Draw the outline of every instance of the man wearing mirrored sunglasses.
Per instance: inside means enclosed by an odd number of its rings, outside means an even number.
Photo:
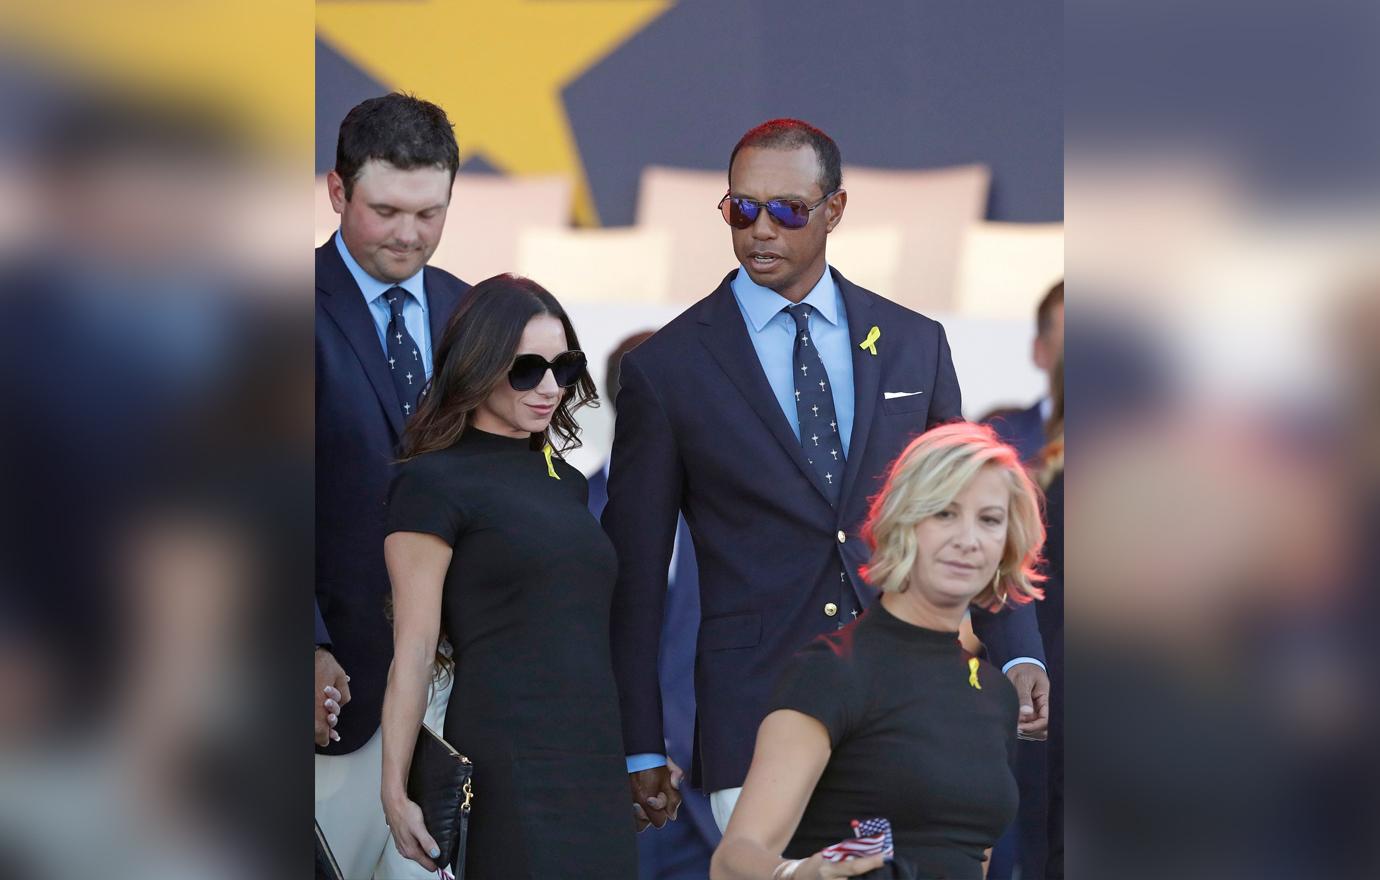
[[[699,562],[701,618],[696,665],[697,732],[691,782],[710,794],[716,821],[725,828],[751,760],[757,728],[766,714],[772,687],[788,658],[816,635],[842,627],[874,602],[876,594],[858,575],[868,553],[857,531],[889,465],[913,437],[931,426],[962,418],[959,388],[943,326],[849,282],[826,262],[826,238],[842,220],[847,202],[838,147],[825,133],[798,119],[773,119],[746,132],[729,157],[729,190],[719,204],[739,265],[717,288],[624,358],[604,525],[619,552],[620,572],[614,601],[612,638],[633,799],[656,827],[675,815],[679,800],[665,765],[657,661],[669,561],[679,512],[685,512]],[[1039,737],[1047,725],[1047,684],[1034,612],[1026,606],[997,615],[974,613],[974,629],[1022,696],[1021,729]]]

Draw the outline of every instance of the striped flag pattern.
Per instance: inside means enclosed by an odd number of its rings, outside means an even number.
[[[821,855],[826,861],[839,862],[880,854],[887,858],[894,856],[894,846],[891,825],[886,818],[873,818],[863,821],[855,820],[851,823],[855,837],[835,844],[822,850]]]

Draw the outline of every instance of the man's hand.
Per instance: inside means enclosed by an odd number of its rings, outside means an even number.
[[[1010,668],[1007,674],[1017,691],[1020,709],[1018,728],[1018,735],[1023,738],[1042,741],[1047,739],[1049,720],[1049,696],[1050,684],[1046,673],[1038,665],[1031,663],[1020,663]]]
[[[333,741],[339,741],[339,735],[335,730],[342,708],[350,701],[349,678],[330,652],[322,647],[315,650],[315,742],[317,746],[326,746]]]
[[[681,774],[678,768],[663,766],[629,774],[637,830],[642,832],[649,824],[658,829],[677,816],[682,799],[678,790]]]

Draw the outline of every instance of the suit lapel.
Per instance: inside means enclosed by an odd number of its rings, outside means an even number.
[[[880,328],[883,334],[876,347],[878,354],[874,356],[858,345],[875,323],[873,305],[870,295],[834,271],[835,280],[843,297],[846,311],[853,366],[854,394],[854,415],[844,480],[840,495],[840,505],[845,506],[858,479],[876,409],[883,353],[886,349],[886,328]]]
[[[819,479],[805,459],[801,445],[793,432],[766,378],[731,289],[730,282],[735,273],[730,273],[706,302],[700,318],[702,342],[765,425],[805,477],[828,504],[828,496]]]
[[[460,294],[440,282],[437,270],[429,266],[425,268],[424,280],[425,292],[428,302],[428,318],[433,358],[433,373],[439,365],[436,361],[435,355],[439,348],[443,335],[456,306]]]
[[[316,284],[322,306],[339,327],[356,355],[382,405],[396,436],[401,436],[404,427],[399,399],[388,370],[384,369],[385,357],[372,316],[360,290],[340,257],[334,237],[317,249]]]

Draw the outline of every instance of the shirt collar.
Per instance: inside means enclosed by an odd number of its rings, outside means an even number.
[[[385,292],[395,286],[399,286],[410,292],[421,306],[424,314],[428,311],[423,282],[424,268],[409,278],[396,284],[381,281],[368,274],[353,257],[344,243],[341,234],[337,231],[334,237],[337,248],[346,266],[362,292],[366,303],[372,303]]]
[[[760,332],[771,319],[792,303],[780,294],[753,281],[745,268],[741,267],[730,285],[734,294],[748,318],[755,332]],[[826,266],[825,270],[820,279],[802,301],[811,305],[821,317],[833,324],[838,324],[838,291],[830,267]]]

